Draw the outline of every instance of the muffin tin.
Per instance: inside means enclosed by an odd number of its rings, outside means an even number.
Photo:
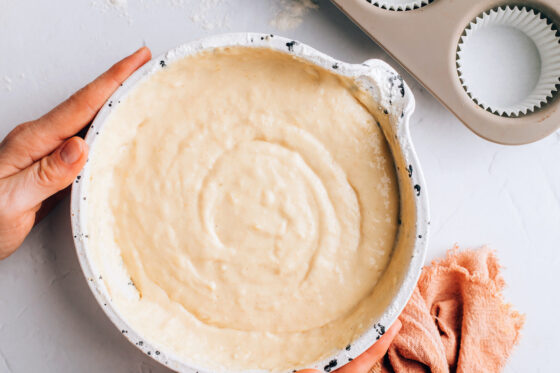
[[[560,127],[560,102],[557,98],[560,81],[560,34],[557,26],[560,20],[560,0],[537,0],[527,1],[477,0],[461,1],[445,0],[421,1],[399,0],[331,0],[336,5],[404,67],[470,129],[481,137],[494,142],[511,145],[528,143],[542,139]]]

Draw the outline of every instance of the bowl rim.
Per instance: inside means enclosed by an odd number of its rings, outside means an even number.
[[[105,103],[94,119],[85,138],[91,154],[97,137],[114,108],[138,83],[174,60],[216,48],[237,46],[267,48],[288,53],[340,75],[352,77],[363,86],[376,102],[382,106],[391,117],[397,142],[401,149],[405,161],[409,168],[409,182],[418,193],[415,202],[415,237],[412,257],[405,272],[405,278],[390,304],[379,319],[349,346],[307,367],[327,372],[344,365],[374,344],[384,332],[385,326],[391,325],[402,311],[414,291],[426,257],[429,225],[429,215],[427,191],[421,168],[410,137],[409,124],[415,103],[411,90],[396,71],[386,63],[377,59],[368,60],[360,64],[352,64],[337,60],[296,40],[272,34],[254,33],[228,33],[208,37],[183,44],[152,59],[131,75],[112,95]],[[209,368],[199,367],[191,362],[187,362],[162,347],[158,348],[132,328],[112,303],[100,273],[96,270],[88,255],[87,212],[90,166],[89,157],[85,166],[72,184],[70,209],[73,239],[80,265],[89,287],[98,303],[111,321],[130,342],[151,358],[176,371],[192,373],[210,373]],[[230,373],[267,372],[263,370],[228,371]]]

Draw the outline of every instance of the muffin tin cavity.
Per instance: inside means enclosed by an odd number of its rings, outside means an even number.
[[[331,0],[367,34],[380,45],[464,124],[477,135],[494,142],[511,145],[525,144],[542,139],[560,128],[560,101],[558,92],[560,83],[560,8],[557,0],[530,0],[524,1],[502,0],[437,0],[412,3],[405,0]]]
[[[429,4],[435,0],[366,0],[367,2],[379,7],[383,9],[395,11],[405,11],[417,9]]]
[[[560,39],[556,26],[539,11],[525,7],[507,6],[492,9],[481,14],[466,27],[457,45],[457,69],[462,86],[473,101],[489,112],[504,116],[522,116],[537,110],[551,100],[557,91],[560,80]]]

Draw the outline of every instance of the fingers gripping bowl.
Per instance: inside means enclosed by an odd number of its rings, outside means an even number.
[[[110,319],[129,340],[148,355],[175,370],[187,372],[289,371],[312,367],[329,372],[345,364],[371,346],[395,320],[412,293],[424,261],[427,240],[428,218],[426,187],[409,137],[408,122],[415,104],[409,89],[392,68],[377,59],[354,65],[337,61],[299,42],[269,34],[227,34],[183,45],[149,62],[124,83],[100,111],[85,138],[90,146],[90,160],[73,186],[71,207],[74,238],[80,263],[94,295]],[[211,92],[208,107],[197,111],[205,124],[217,109],[209,105],[227,107],[227,115],[206,132],[179,133],[166,122],[154,122],[149,116],[159,110],[191,115],[204,92]],[[181,102],[193,102],[191,109],[162,107],[156,100],[167,101],[166,91],[182,93],[198,85],[202,88]],[[392,162],[373,161],[356,152],[363,136],[379,152],[386,151]],[[356,138],[347,146],[329,133],[337,123]],[[295,130],[291,123],[305,122],[307,110],[319,115],[308,131]],[[175,256],[175,246],[192,239],[194,249],[187,259]],[[206,164],[185,162],[188,156],[174,156],[190,149],[196,159],[219,154]],[[189,188],[204,185],[192,201],[173,198]],[[144,166],[162,160],[167,167],[153,175],[144,173]],[[242,263],[236,262],[243,253],[227,251],[233,246],[254,247]],[[220,93],[249,80],[256,90],[233,90],[233,96]],[[351,172],[361,167],[377,171],[369,178],[356,179]],[[370,181],[380,179],[389,184],[394,179],[394,203],[389,192]],[[280,186],[286,182],[295,193],[288,195],[278,210],[275,194],[290,194]],[[386,195],[379,206],[367,203],[371,184],[372,194]],[[283,97],[277,90],[305,81],[301,88],[288,88],[295,98]],[[186,87],[172,72],[180,68],[193,74],[186,77]],[[267,115],[269,111],[289,124],[278,127]],[[276,178],[272,192],[259,189],[265,181]],[[140,112],[148,113],[131,125],[121,125]],[[342,102],[352,102],[353,109],[347,113],[337,107]],[[273,250],[261,257],[257,248],[271,244]],[[155,186],[142,195],[134,191],[144,185]],[[131,230],[124,229],[120,217],[127,217]],[[293,254],[292,246],[313,248]],[[317,142],[310,132],[320,139],[332,139],[332,144]],[[367,123],[358,130],[344,123]],[[198,69],[209,58],[211,70]],[[148,89],[155,82],[167,91]],[[297,117],[289,116],[294,106],[300,108]],[[205,70],[214,80],[200,80]],[[388,247],[379,254],[371,246]],[[216,281],[206,281],[209,274],[217,274]],[[237,215],[239,203],[245,210],[242,216]],[[204,89],[209,82],[220,90]],[[215,58],[222,58],[220,68],[215,67]],[[117,157],[119,165],[106,168]],[[270,65],[274,65],[276,74],[268,74]],[[379,238],[373,246],[368,235]],[[247,117],[235,118],[244,109]],[[290,205],[299,206],[292,215]],[[134,137],[134,144],[122,140]],[[255,115],[257,126],[250,127]],[[221,192],[227,186],[228,198]]]

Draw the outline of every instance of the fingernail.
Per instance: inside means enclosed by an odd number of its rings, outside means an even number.
[[[73,139],[69,139],[63,146],[61,150],[60,155],[61,159],[67,164],[72,164],[79,160],[82,154],[82,149],[81,140]]]
[[[145,46],[145,45],[141,47],[134,52],[133,55],[137,54],[146,49],[148,49],[147,46]]]
[[[400,330],[402,327],[402,321],[401,323],[400,319],[397,319],[395,323],[396,324],[395,329],[396,327],[397,331],[401,331]]]

